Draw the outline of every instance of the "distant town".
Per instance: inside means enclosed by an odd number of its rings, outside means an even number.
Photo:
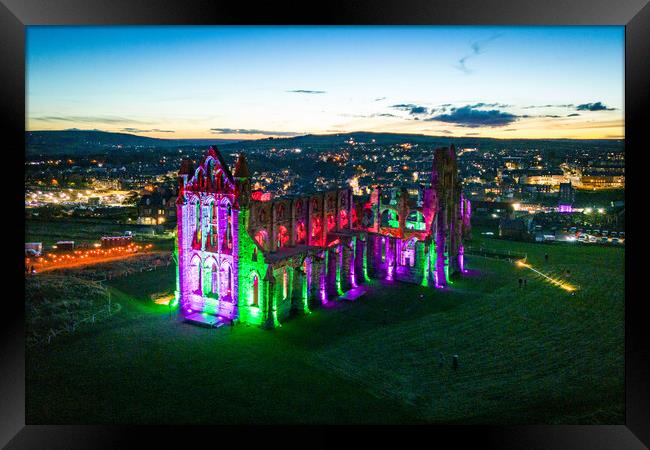
[[[373,185],[405,186],[414,194],[420,193],[431,172],[430,162],[436,146],[455,142],[458,150],[459,169],[465,195],[472,203],[474,224],[502,237],[535,240],[562,240],[622,244],[624,240],[624,214],[625,160],[622,140],[577,141],[565,140],[527,140],[505,141],[489,139],[439,138],[416,135],[350,133],[344,134],[222,143],[219,148],[231,163],[241,151],[247,154],[256,183],[252,188],[270,198],[307,193],[338,187],[351,187],[355,196],[368,196]],[[185,158],[197,162],[207,146],[202,140],[186,142],[144,138],[128,134],[69,132],[29,132],[25,166],[25,208],[27,220],[74,219],[108,221],[115,224],[152,226],[162,231],[176,225],[177,171]],[[73,146],[70,142],[70,133],[78,139]]]

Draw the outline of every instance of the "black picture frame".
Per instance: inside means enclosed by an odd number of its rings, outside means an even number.
[[[5,199],[8,207],[16,207],[15,218],[24,214],[24,194],[19,167],[25,167],[21,152],[25,144],[25,27],[29,25],[94,25],[197,24],[384,24],[423,25],[625,25],[625,135],[627,183],[626,200],[636,206],[634,195],[642,196],[640,160],[644,151],[643,127],[647,127],[647,110],[650,104],[650,7],[647,0],[572,0],[523,1],[519,0],[466,0],[455,2],[412,0],[388,1],[322,2],[309,9],[307,4],[269,2],[259,5],[233,2],[198,0],[173,1],[83,0],[0,0],[0,64],[4,137]],[[436,443],[452,437],[455,448],[465,441],[487,447],[528,449],[571,448],[599,449],[610,448],[647,448],[650,442],[648,338],[645,333],[647,318],[643,313],[642,273],[638,269],[640,224],[626,217],[628,247],[626,251],[625,361],[626,401],[625,425],[604,426],[576,426],[446,427],[419,427]],[[136,437],[170,446],[173,441],[187,442],[187,435],[192,434],[191,445],[200,445],[197,439],[214,442],[214,430],[195,427],[191,430],[161,429],[144,427],[25,425],[24,313],[20,283],[13,294],[4,288],[0,352],[0,443],[8,448],[111,448],[125,445]],[[7,237],[6,253],[17,255],[16,259],[6,257],[5,284],[23,277],[22,244],[19,239]],[[276,432],[262,428],[257,435],[261,440],[271,443],[280,439]],[[241,429],[231,434],[239,437],[253,434]],[[325,429],[320,435],[338,436]],[[286,440],[295,440],[293,430]]]

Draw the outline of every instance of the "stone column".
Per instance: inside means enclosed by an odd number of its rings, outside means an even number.
[[[269,266],[267,270],[267,274],[264,280],[265,284],[264,295],[265,293],[265,318],[263,326],[268,329],[275,327],[276,323],[276,316],[275,293],[275,279],[272,272],[271,266]]]
[[[309,288],[309,304],[310,308],[314,307],[321,304],[320,289],[321,276],[322,268],[322,262],[315,254],[311,259],[311,268]]]
[[[305,314],[308,310],[307,300],[308,296],[306,291],[307,287],[307,283],[306,276],[301,267],[293,269],[292,296],[292,311],[296,314]]]
[[[327,283],[326,290],[327,288],[328,299],[334,299],[338,297],[337,274],[337,270],[339,266],[340,261],[339,256],[333,249],[327,249],[326,251],[328,256],[327,273]]]
[[[352,253],[353,250],[349,247],[353,245],[351,240],[340,245],[342,254],[340,259],[341,263],[340,272],[340,287],[343,292],[348,291],[352,286],[351,277],[355,270],[350,266],[354,261]]]

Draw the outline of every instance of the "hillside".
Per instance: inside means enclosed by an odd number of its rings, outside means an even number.
[[[122,151],[126,152],[144,148],[159,148],[182,147],[197,145],[206,147],[209,143],[224,144],[231,143],[236,141],[223,139],[166,139],[154,138],[126,133],[117,133],[94,130],[64,130],[60,131],[29,131],[25,132],[26,152],[26,157],[41,155],[45,156],[56,155],[80,155],[102,153],[113,151]]]
[[[223,150],[233,152],[288,147],[296,147],[308,151],[319,151],[325,148],[345,146],[351,138],[356,142],[371,143],[379,145],[393,145],[407,142],[429,147],[445,146],[452,143],[459,147],[470,148],[478,148],[484,151],[493,151],[502,149],[527,148],[551,149],[561,153],[580,149],[601,150],[621,150],[624,144],[624,140],[578,140],[562,139],[546,140],[477,138],[473,137],[430,136],[415,134],[375,133],[362,131],[347,133],[320,135],[311,134],[287,138],[272,138],[239,141],[224,139],[169,139],[153,138],[125,133],[116,133],[94,130],[66,130],[62,131],[26,131],[26,157],[58,155],[82,155],[104,153],[119,151],[125,152],[138,151],[144,148],[205,147],[211,144],[218,144]]]

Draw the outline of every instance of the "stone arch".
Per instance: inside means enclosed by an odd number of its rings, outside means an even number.
[[[306,242],[306,240],[307,234],[305,225],[304,220],[298,220],[296,224],[296,234],[295,239],[296,243],[301,244],[307,243]]]
[[[399,214],[395,209],[391,208],[386,208],[381,212],[380,219],[380,226],[384,228],[399,228]]]
[[[215,297],[219,297],[219,265],[217,260],[214,256],[210,256],[204,259],[202,266],[203,268],[202,274],[203,278],[203,294]]]
[[[267,247],[269,239],[269,234],[267,230],[263,229],[260,229],[255,233],[254,238],[255,241],[263,251],[267,249]]]
[[[411,210],[408,214],[405,221],[405,226],[407,230],[424,231],[426,228],[426,220],[422,212],[418,210]]]
[[[334,231],[336,228],[336,219],[335,214],[330,212],[329,214],[328,212],[326,217],[327,223],[327,231]]]
[[[200,255],[195,254],[190,258],[189,273],[189,288],[190,292],[198,295],[202,295],[202,264]]]
[[[232,301],[234,290],[234,275],[233,266],[230,261],[226,259],[222,261],[219,274],[220,282],[220,297],[228,300]]]
[[[322,235],[322,222],[320,216],[312,216],[311,227],[310,233],[311,231],[311,238],[313,243],[317,245],[320,243]]]
[[[279,225],[277,230],[277,237],[276,248],[278,249],[286,247],[286,246],[289,241],[289,237],[290,239],[288,228],[283,225]]]
[[[348,215],[346,210],[342,209],[341,211],[340,209],[339,216],[340,224],[341,228],[347,228],[348,224],[348,219],[349,221]]]
[[[250,273],[248,278],[249,282],[249,305],[259,307],[262,297],[262,280],[259,274],[256,270],[252,270]]]
[[[400,265],[414,267],[416,262],[416,249],[418,241],[417,237],[413,236],[402,244],[400,255]]]

